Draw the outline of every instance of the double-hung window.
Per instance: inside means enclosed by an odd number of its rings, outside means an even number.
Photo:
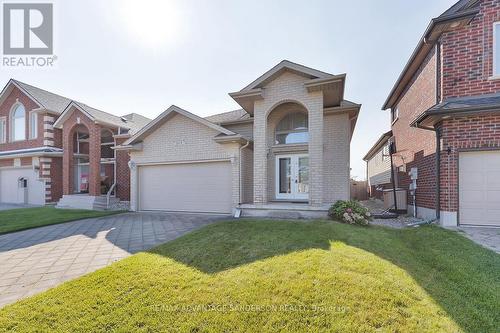
[[[500,77],[500,22],[495,22],[493,25],[493,76],[496,77]]]
[[[37,113],[35,112],[31,112],[30,115],[30,128],[29,126],[30,131],[29,135],[30,139],[34,139],[37,138],[37,118],[38,120]]]
[[[6,141],[6,118],[4,117],[5,118],[0,118],[0,143],[5,143]]]

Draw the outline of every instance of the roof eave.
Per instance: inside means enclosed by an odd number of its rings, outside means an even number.
[[[233,98],[245,111],[252,115],[254,111],[254,101],[263,98],[263,88],[257,88],[252,90],[229,93],[229,96]]]
[[[392,131],[388,131],[382,135],[370,149],[367,153],[363,158],[364,161],[367,161],[372,158],[375,154],[377,152],[381,149],[388,139],[389,140],[392,136]]]
[[[435,28],[439,25],[450,23],[451,21],[472,19],[480,10],[477,8],[472,8],[456,14],[439,17],[432,19],[416,47],[407,63],[400,74],[396,82],[382,107],[382,110],[386,110],[394,106],[404,88],[399,86],[406,86],[411,79],[415,71],[412,71],[411,75],[407,74],[410,68],[419,55],[424,54],[423,58],[419,62],[418,66],[413,66],[418,68],[442,32],[437,35],[430,38]],[[425,45],[429,46],[422,52]],[[405,79],[408,75],[410,78]]]
[[[496,113],[500,112],[500,105],[493,105],[491,106],[479,106],[448,110],[433,110],[429,109],[423,113],[410,123],[410,127],[423,128],[433,128],[439,121],[453,117],[458,116],[469,116]]]

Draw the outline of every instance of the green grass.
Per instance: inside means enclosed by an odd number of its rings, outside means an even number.
[[[105,216],[118,213],[115,211],[97,211],[85,210],[63,209],[57,209],[53,207],[39,207],[35,208],[23,208],[0,211],[0,234],[8,233],[27,229],[60,223],[82,219]]]
[[[0,331],[129,332],[175,331],[180,332],[262,332],[275,331],[300,332],[497,332],[500,321],[500,256],[473,243],[455,232],[431,226],[401,230],[378,227],[358,227],[326,221],[304,222],[239,220],[211,225],[144,253],[137,254],[103,269],[33,297],[0,309]]]

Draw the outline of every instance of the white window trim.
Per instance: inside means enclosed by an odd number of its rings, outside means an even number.
[[[27,114],[25,106],[20,102],[17,99],[16,101],[12,106],[9,115],[9,141],[12,142],[18,142],[25,141],[27,138],[27,134],[29,134],[30,133],[26,133],[26,114]],[[25,113],[24,117],[25,121],[25,132],[24,139],[22,139],[16,140],[15,137],[14,118],[13,118],[15,110],[16,110],[19,105],[23,106],[24,110],[25,108]]]
[[[38,114],[35,112],[37,111],[32,111],[28,113],[29,115],[29,131],[28,135],[29,139],[36,139],[38,136]],[[33,136],[32,137],[33,124],[32,119],[33,115],[35,118],[34,130],[35,132]]]
[[[1,136],[0,137],[0,144],[2,144],[7,142],[7,118],[5,117],[0,117],[0,127],[3,126],[3,131]]]
[[[307,122],[308,122],[307,116],[308,117],[307,113],[299,111],[291,111],[293,112],[289,112],[282,117],[276,124],[274,134],[274,139],[275,145],[279,145],[282,146],[287,145],[308,144],[310,137],[306,142],[288,143],[276,143],[277,141],[277,136],[280,135],[284,134],[303,133],[309,133],[309,124],[307,123],[307,128],[303,129],[278,130],[277,129],[277,128],[284,119],[292,115],[300,113],[304,114],[306,117]]]
[[[497,62],[496,47],[497,49],[497,37],[499,37],[500,39],[500,36],[497,36],[496,28],[498,24],[499,25],[500,25],[500,21],[498,21],[493,23],[493,47],[492,51],[493,61],[492,76],[489,78],[494,79],[499,79],[500,77],[500,68],[498,68],[499,64]]]
[[[283,158],[289,158],[291,159],[296,158],[298,159],[304,157],[308,157],[309,159],[309,154],[289,154],[285,155],[276,155],[275,158],[275,195],[276,199],[281,200],[309,200],[309,193],[304,194],[290,193],[279,193],[280,187],[280,175],[279,160]],[[292,170],[292,175],[294,172]],[[292,183],[294,183],[293,179]],[[310,168],[309,173],[310,175]]]

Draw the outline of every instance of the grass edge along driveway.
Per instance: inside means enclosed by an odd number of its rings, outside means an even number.
[[[73,209],[59,209],[49,206],[44,207],[22,208],[0,211],[0,235],[13,232],[39,227],[67,222],[89,218],[93,218],[111,215],[114,214],[121,213],[124,211],[100,211]]]
[[[30,298],[0,309],[0,331],[98,331],[175,331],[218,332],[222,331],[347,332],[495,332],[500,321],[500,256],[475,244],[458,233],[433,226],[399,230],[377,227],[359,227],[328,221],[301,222],[253,220],[248,219],[213,224],[146,252],[139,253],[105,268]]]

